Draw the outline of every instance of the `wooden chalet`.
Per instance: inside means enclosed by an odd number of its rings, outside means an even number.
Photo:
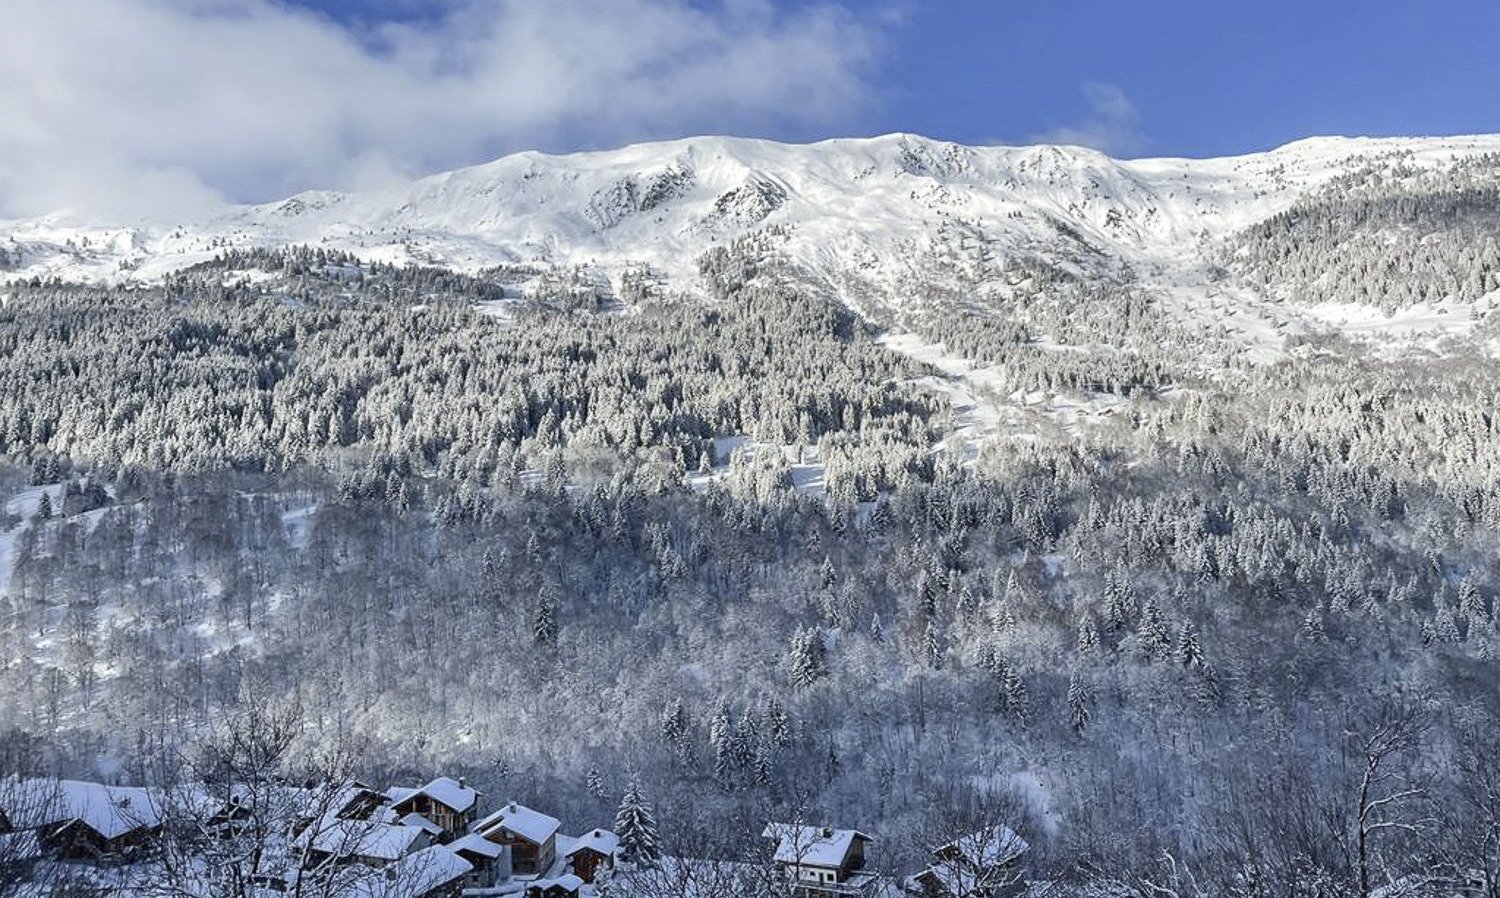
[[[868,895],[877,878],[866,870],[867,846],[874,840],[860,831],[813,827],[791,824],[771,823],[762,834],[775,842],[774,860],[791,882],[794,894],[801,898],[842,898]]]
[[[382,792],[355,780],[346,786],[336,797],[333,803],[334,816],[340,819],[366,821],[376,819],[389,803],[389,799]]]
[[[52,799],[35,808],[38,837],[44,851],[60,860],[99,863],[117,863],[128,862],[149,848],[161,828],[160,802],[145,788],[106,786],[94,783],[64,780],[45,786],[52,791]]]
[[[510,849],[513,875],[545,875],[551,868],[556,858],[556,839],[560,823],[557,819],[514,802],[511,802],[474,825],[473,832],[488,840]]]
[[[614,832],[602,829],[594,829],[575,839],[563,851],[569,870],[580,878],[583,882],[591,884],[595,882],[600,872],[612,868],[619,848],[619,838]]]
[[[472,866],[465,887],[477,889],[489,888],[512,877],[511,851],[509,847],[498,844],[471,832],[449,843],[445,846]]]
[[[964,836],[933,850],[933,864],[906,880],[906,891],[924,898],[1008,898],[1024,890],[1024,884],[1018,871],[1021,859],[1029,849],[1028,843],[1007,827],[996,826]]]
[[[399,817],[416,814],[437,825],[441,831],[438,841],[447,841],[467,831],[473,822],[480,794],[461,781],[446,777],[439,777],[416,789],[391,789],[387,794],[392,802],[392,810]]]

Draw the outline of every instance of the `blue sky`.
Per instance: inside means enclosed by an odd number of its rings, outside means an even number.
[[[474,163],[523,149],[566,151],[709,133],[801,140],[907,131],[968,143],[1074,142],[1122,155],[1219,155],[1265,149],[1303,137],[1326,134],[1444,134],[1500,131],[1500,0],[1041,0],[125,0],[5,0],[7,33],[24,35],[0,53],[0,217],[68,209],[178,215],[225,201],[270,201],[307,188],[361,189]]]
[[[899,4],[850,1],[843,5],[878,30],[883,41],[867,72],[871,101],[850,120],[787,123],[768,136],[802,139],[848,133],[912,131],[962,142],[1026,142],[1060,136],[1090,137],[1123,154],[1220,155],[1270,148],[1304,136],[1328,134],[1410,135],[1500,131],[1500,3],[1495,0],[1257,0],[1248,3],[1217,0],[932,0]],[[299,4],[360,27],[391,18],[420,21],[443,15],[446,0],[296,0]]]

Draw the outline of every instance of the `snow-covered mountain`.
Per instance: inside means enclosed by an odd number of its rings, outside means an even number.
[[[1182,316],[1213,315],[1272,350],[1282,333],[1322,321],[1356,329],[1372,325],[1360,309],[1266,310],[1267,292],[1224,281],[1211,251],[1232,234],[1291,209],[1340,177],[1375,170],[1406,179],[1500,151],[1500,136],[1417,139],[1306,139],[1266,153],[1227,158],[1118,160],[1077,146],[969,147],[903,134],[802,145],[708,137],[562,156],[526,152],[388,189],[360,193],[308,192],[266,205],[228,206],[196,222],[97,223],[66,214],[0,224],[3,276],[113,282],[156,279],[230,249],[300,244],[351,251],[365,260],[444,266],[467,272],[513,262],[591,267],[601,281],[644,266],[678,289],[695,290],[699,255],[755,231],[773,235],[778,249],[856,308],[877,318],[920,301],[920,285],[958,276],[949,286],[984,294],[1015,266],[1034,262],[1072,273],[1121,274],[1151,286]]]

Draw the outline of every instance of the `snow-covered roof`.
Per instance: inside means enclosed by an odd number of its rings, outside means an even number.
[[[927,885],[934,882],[940,892],[954,898],[966,898],[979,886],[979,880],[974,871],[961,869],[956,865],[939,862],[907,878],[904,882],[907,891],[921,894],[929,891]]]
[[[154,828],[161,824],[161,801],[148,789],[137,787],[109,786],[88,782],[69,780],[34,779],[8,782],[3,799],[9,807],[0,807],[15,828],[24,829],[80,822],[109,840],[143,827]]]
[[[357,803],[371,798],[377,808],[383,805],[387,798],[383,793],[358,781],[353,781],[338,788],[330,805],[335,814],[342,814],[352,809]]]
[[[620,841],[618,835],[609,830],[597,828],[572,839],[572,844],[562,851],[563,855],[567,857],[586,849],[608,856],[613,856],[618,849]]]
[[[431,846],[402,857],[398,862],[359,883],[354,892],[361,898],[406,898],[425,895],[466,875],[473,869],[472,865],[445,846]]]
[[[450,777],[438,777],[419,788],[392,787],[386,793],[393,803],[399,805],[417,795],[425,795],[458,813],[462,813],[472,808],[477,801],[479,792]]]
[[[312,837],[311,847],[318,852],[339,857],[365,857],[383,860],[393,860],[403,857],[424,834],[422,828],[368,821],[338,820],[326,826],[319,827]]]
[[[473,831],[486,836],[503,829],[530,842],[540,845],[557,833],[561,821],[555,818],[514,802],[510,802],[474,825]]]
[[[1023,838],[1007,827],[998,826],[968,834],[938,848],[934,853],[938,857],[965,861],[970,865],[983,868],[1000,865],[1015,859],[1029,850],[1029,845]]]
[[[543,891],[555,887],[560,887],[568,891],[576,892],[583,884],[583,880],[575,874],[569,873],[557,877],[537,879],[528,884],[527,890]]]
[[[905,883],[908,891],[922,893],[928,891],[924,886],[928,883],[935,883],[944,894],[958,898],[987,893],[1009,877],[1004,874],[997,874],[995,866],[979,867],[953,862],[939,862],[908,878]]]
[[[770,823],[765,830],[762,837],[778,840],[774,859],[779,863],[830,868],[837,868],[843,865],[856,841],[871,842],[871,837],[856,830],[840,830],[781,823]]]
[[[507,848],[492,842],[477,834],[470,833],[450,843],[446,847],[455,852],[466,852],[492,859],[499,857]]]
[[[443,831],[442,827],[420,814],[413,812],[400,817],[397,821],[399,825],[420,829],[433,836],[440,835]]]
[[[422,790],[425,794],[457,812],[463,812],[472,808],[478,799],[479,792],[449,777],[438,777],[426,784]]]
[[[32,830],[25,830],[17,832],[0,833],[0,857],[12,862],[20,862],[33,860],[39,858],[42,853],[42,847],[36,831]]]
[[[421,788],[394,786],[387,789],[385,795],[393,805],[398,805],[406,801],[412,797],[421,793]]]

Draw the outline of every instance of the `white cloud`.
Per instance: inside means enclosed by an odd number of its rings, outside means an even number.
[[[325,19],[269,0],[7,0],[4,21],[10,40],[0,58],[0,214],[35,214],[64,207],[119,213],[183,212],[219,197],[265,201],[307,187],[352,187],[363,181],[448,168],[534,145],[600,145],[678,133],[841,124],[870,98],[864,74],[877,49],[879,34],[838,6],[820,2],[782,9],[764,0],[546,0],[449,0],[438,18],[378,24],[356,34]]]
[[[1088,82],[1081,86],[1091,112],[1085,119],[1075,124],[1055,128],[1033,136],[1029,142],[1085,146],[1118,156],[1127,156],[1138,152],[1145,144],[1138,110],[1126,94],[1117,86],[1108,83]]]

